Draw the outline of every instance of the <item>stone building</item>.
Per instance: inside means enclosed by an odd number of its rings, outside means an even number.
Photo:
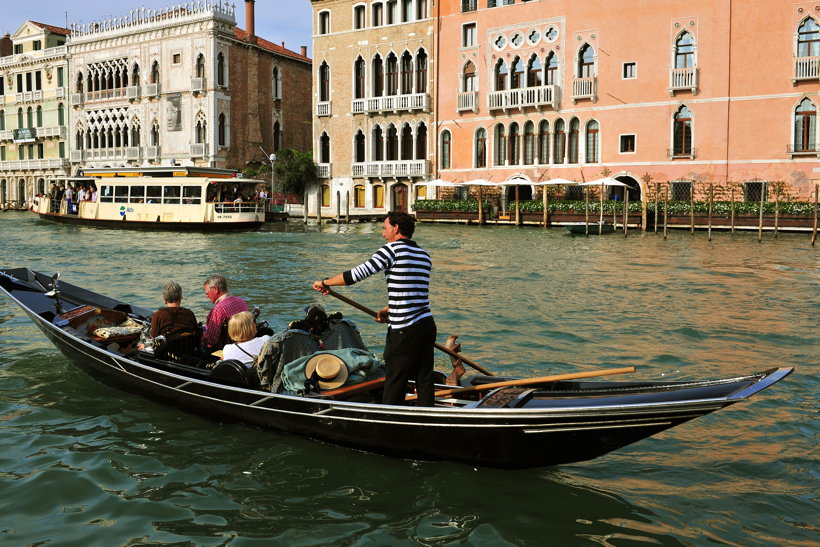
[[[66,39],[69,33],[67,29],[27,20],[12,36],[6,35],[0,39],[0,207],[13,204],[18,207],[28,204],[36,193],[46,193],[48,181],[66,176],[68,172],[67,134],[68,118],[68,69]]]
[[[407,210],[412,200],[413,183],[429,179],[434,161],[433,108],[435,99],[432,56],[433,38],[433,20],[430,16],[431,0],[393,0],[382,2],[366,2],[351,0],[312,0],[314,11],[314,52],[313,83],[314,118],[313,133],[314,159],[319,167],[321,194],[315,198],[321,205],[324,216],[346,210],[353,214],[374,214],[389,210]],[[313,212],[318,204],[312,200],[309,206]]]
[[[254,0],[245,0],[247,29],[236,28],[235,7],[224,0],[189,0],[165,9],[133,9],[125,16],[72,27],[72,35],[68,45],[71,65],[70,157],[72,168],[153,165],[189,165],[241,169],[251,162],[267,161],[266,154],[284,147],[306,150],[310,148],[310,97],[311,62],[304,46],[299,54],[254,35]]]

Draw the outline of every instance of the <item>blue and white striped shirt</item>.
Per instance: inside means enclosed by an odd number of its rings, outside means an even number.
[[[403,238],[384,245],[366,262],[344,273],[345,284],[351,285],[384,270],[388,289],[389,325],[395,329],[404,328],[432,315],[429,302],[429,286],[432,263],[429,253],[411,240]]]

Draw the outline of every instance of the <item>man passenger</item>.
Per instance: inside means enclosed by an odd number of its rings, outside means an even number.
[[[203,346],[210,352],[221,350],[227,341],[227,323],[232,315],[248,310],[247,304],[242,298],[229,294],[227,280],[221,275],[213,274],[204,283],[205,296],[214,304],[213,309],[208,313],[205,330],[202,340]]]

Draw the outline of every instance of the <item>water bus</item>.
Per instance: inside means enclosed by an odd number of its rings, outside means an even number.
[[[264,181],[239,178],[234,170],[197,167],[170,166],[166,167],[133,167],[82,169],[79,177],[64,179],[55,185],[46,196],[40,196],[30,210],[44,219],[73,224],[126,228],[214,230],[252,229],[265,223],[267,202],[256,197],[261,188],[269,189],[270,184]],[[88,197],[80,202],[65,199],[64,185],[71,185],[76,193],[82,187],[89,189]],[[96,189],[96,200],[90,199],[92,189]]]

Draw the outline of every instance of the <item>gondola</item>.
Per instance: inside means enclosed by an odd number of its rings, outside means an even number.
[[[129,341],[99,340],[76,329],[76,318],[94,308],[99,315],[141,323],[148,320],[152,311],[110,298],[25,268],[0,269],[0,287],[71,362],[98,381],[165,402],[205,417],[244,422],[258,427],[301,436],[369,452],[416,460],[453,461],[498,468],[529,468],[590,460],[750,397],[791,373],[793,368],[775,368],[761,373],[711,381],[631,381],[575,380],[471,392],[460,397],[459,392],[438,398],[435,407],[395,406],[381,404],[361,394],[353,400],[341,400],[322,393],[290,394],[260,390],[230,370],[210,369],[149,357],[135,350]],[[473,383],[496,382],[498,377],[476,377]]]

